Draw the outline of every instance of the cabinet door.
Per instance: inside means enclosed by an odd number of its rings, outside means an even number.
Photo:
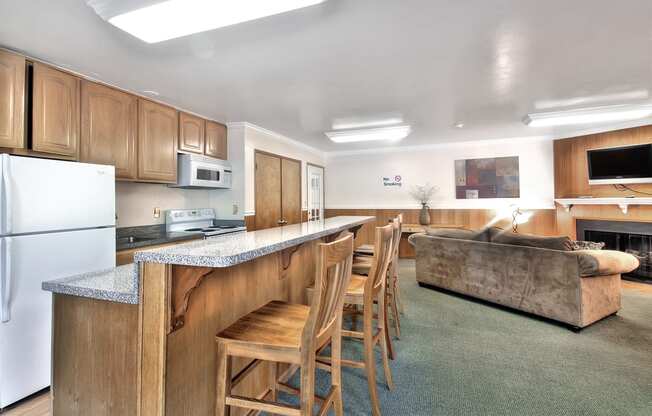
[[[79,109],[80,93],[80,84],[79,79],[71,75],[35,62],[34,67],[33,114],[33,125],[32,146],[33,150],[48,153],[72,157],[78,157],[79,141],[79,125],[80,113]]]
[[[282,180],[282,217],[285,224],[294,224],[302,222],[301,213],[301,161],[283,158],[282,163],[281,182]]]
[[[225,125],[210,121],[206,121],[206,149],[205,154],[209,156],[224,160],[228,160],[227,137],[227,129]]]
[[[138,180],[167,183],[177,183],[177,153],[178,131],[178,115],[175,109],[142,99],[139,99],[138,135]]]
[[[198,117],[184,113],[179,113],[179,150],[196,153],[203,154],[204,152],[205,126],[205,121]]]
[[[137,179],[137,158],[136,139],[137,131],[138,99],[134,96],[102,85],[83,80],[81,94],[81,161],[91,163],[115,165],[116,178],[131,179]]]
[[[281,191],[281,158],[266,153],[256,152],[255,155],[255,214],[256,212],[255,225],[257,230],[271,228],[279,226],[282,219],[281,202],[282,198]]]
[[[24,131],[24,108],[25,76],[25,58],[21,56],[0,50],[0,147],[17,148],[25,148]]]

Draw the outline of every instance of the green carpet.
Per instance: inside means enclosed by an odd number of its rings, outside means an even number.
[[[652,416],[652,295],[629,290],[623,293],[623,307],[617,316],[610,317],[577,333],[557,324],[461,297],[421,287],[416,284],[413,260],[401,263],[401,281],[406,307],[402,323],[402,339],[395,341],[398,357],[391,365],[396,388],[390,392],[385,388],[380,362],[378,366],[378,386],[383,415],[530,415],[534,416],[581,415]],[[363,370],[346,368],[343,377],[345,415],[370,415],[367,385]],[[346,340],[344,356],[361,358],[361,344]],[[324,392],[328,383],[328,374],[318,371],[318,391]],[[294,398],[283,396],[289,402],[297,402]]]

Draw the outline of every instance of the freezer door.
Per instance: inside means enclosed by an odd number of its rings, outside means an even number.
[[[115,188],[114,167],[110,166],[13,156],[2,154],[1,158],[0,203],[0,235],[8,235],[80,229],[115,225]]]
[[[10,237],[0,237],[0,244],[3,260],[9,258],[11,262],[10,278],[2,274],[3,282],[8,282],[9,294],[7,308],[9,314],[3,317],[6,322],[0,322],[0,409],[50,385],[51,329],[52,313],[51,294],[41,289],[42,281],[115,267],[115,228],[100,229]]]

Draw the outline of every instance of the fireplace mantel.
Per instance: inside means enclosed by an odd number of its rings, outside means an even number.
[[[616,205],[622,210],[623,214],[627,214],[629,205],[652,205],[652,198],[640,198],[607,197],[603,198],[565,198],[555,199],[555,202],[564,208],[568,213],[574,205]]]

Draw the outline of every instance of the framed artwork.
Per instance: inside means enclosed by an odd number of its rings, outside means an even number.
[[[520,198],[519,160],[518,156],[510,157],[456,160],[455,165],[456,199],[504,198]]]

